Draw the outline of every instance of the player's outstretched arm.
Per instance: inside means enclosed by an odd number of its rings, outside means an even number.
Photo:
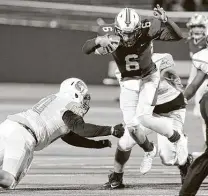
[[[75,147],[92,148],[99,149],[109,147],[111,147],[112,144],[111,143],[109,140],[99,140],[97,141],[88,139],[80,136],[73,132],[69,132],[69,133],[61,138],[63,141],[70,145],[77,146]]]
[[[86,54],[90,54],[94,52],[95,52],[95,50],[101,46],[97,45],[96,40],[96,38],[92,38],[94,39],[87,40],[83,46],[82,51]]]
[[[103,47],[106,48],[109,53],[115,51],[115,47],[107,34],[103,36],[97,36],[96,38],[89,40],[87,40],[83,47],[83,49],[82,49],[85,54],[90,54],[96,51],[96,49],[101,48],[99,47]]]
[[[206,77],[206,74],[202,71],[198,69],[197,72],[197,74],[191,83],[191,84],[188,85],[184,92],[184,97],[188,100],[192,98],[198,89],[204,81]]]
[[[76,114],[71,111],[68,110],[63,114],[62,118],[64,122],[68,127],[71,130],[77,134],[84,137],[92,137],[107,136],[112,135],[119,138],[124,135],[124,128],[122,124],[119,124],[115,126],[104,126],[87,123],[85,123],[82,117]]]
[[[172,21],[172,20],[168,18],[165,11],[158,5],[154,9],[154,17],[158,19],[164,23],[165,27],[162,27],[161,31],[157,39],[165,41],[174,41],[181,40],[183,37],[182,33],[180,29],[177,24]]]

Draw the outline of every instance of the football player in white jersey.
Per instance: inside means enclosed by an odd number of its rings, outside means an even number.
[[[13,115],[9,115],[5,121],[0,124],[0,163],[2,166],[2,170],[0,170],[0,187],[11,189],[13,189],[27,172],[32,162],[34,151],[38,151],[43,149],[59,138],[71,145],[88,148],[99,148],[110,147],[111,145],[110,140],[102,140],[98,141],[90,140],[83,137],[91,137],[113,135],[120,138],[123,134],[124,130],[121,125],[111,126],[101,126],[85,123],[82,117],[89,111],[90,94],[88,94],[88,89],[86,85],[82,80],[75,78],[69,78],[61,83],[59,92],[48,96],[42,99],[30,109]]]
[[[189,29],[189,36],[187,40],[187,42],[189,46],[190,57],[192,60],[193,55],[203,49],[207,47],[206,40],[206,31],[208,23],[208,19],[206,16],[199,14],[194,14],[190,19],[187,24],[187,28]],[[203,95],[203,94],[207,92],[208,79],[206,79],[197,91],[194,98],[194,106],[193,113],[196,117],[200,119],[202,127],[201,126],[204,139],[205,142],[206,140],[206,126],[202,117],[200,113],[200,107],[199,102]],[[188,84],[190,84],[194,77],[196,76],[197,70],[193,64],[192,63],[190,75],[188,80]]]
[[[183,185],[180,191],[180,196],[191,195],[196,195],[197,192],[204,179],[205,179],[208,174],[208,142],[206,139],[206,144],[207,146],[205,152],[194,161],[189,170],[186,177]],[[197,69],[197,73],[192,82],[187,87],[185,90],[184,95],[187,100],[190,100],[194,95],[200,86],[202,85],[208,74],[208,47],[198,52],[193,55],[193,64],[196,68]],[[208,92],[206,92],[202,97],[199,103],[200,103],[200,108],[201,114],[205,122],[206,126],[206,138],[208,134]]]
[[[180,79],[177,75],[173,68],[174,64],[173,57],[169,54],[160,54],[154,53],[152,57],[153,62],[156,64],[161,73],[161,81],[159,86],[156,106],[154,110],[154,115],[166,121],[166,124],[171,127],[171,129],[176,131],[181,134],[183,134],[183,126],[185,119],[185,114],[186,110],[185,107],[186,103],[185,103],[181,88],[182,86]],[[123,136],[119,140],[114,162],[114,172],[109,175],[109,181],[103,186],[114,188],[120,188],[124,187],[123,182],[123,177],[124,167],[130,156],[131,150],[133,146],[139,143],[137,139],[133,136],[135,135],[129,133],[127,127]],[[138,98],[138,94],[136,90],[138,88],[139,82],[138,80],[131,80],[127,83],[122,81],[120,74],[117,69],[116,75],[119,81],[121,90],[120,103],[121,109],[125,109],[124,118],[128,118],[131,119],[135,115],[137,106]],[[178,165],[180,170],[182,184],[184,179],[191,162],[192,162],[192,157],[188,156],[186,162],[182,164],[179,163],[176,151],[176,146],[164,136],[157,134],[158,142],[158,153],[164,165]],[[146,159],[141,163],[140,172],[144,174],[148,172],[151,169],[153,157],[150,155],[146,155],[149,152],[145,152]],[[152,132],[151,130],[141,126],[142,130],[144,130],[139,133],[144,137]],[[125,95],[126,88],[133,90],[128,92],[135,98],[130,100],[129,99],[130,96]]]

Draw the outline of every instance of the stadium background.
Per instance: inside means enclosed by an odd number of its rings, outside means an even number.
[[[62,80],[69,77],[80,77],[89,84],[89,89],[92,96],[91,109],[85,118],[85,122],[113,125],[122,121],[122,117],[118,103],[113,100],[119,95],[118,87],[103,85],[103,79],[107,78],[109,73],[109,63],[112,59],[108,57],[85,56],[80,49],[86,40],[96,35],[98,16],[108,22],[112,22],[115,15],[121,7],[130,5],[136,8],[142,16],[152,16],[153,0],[50,0],[45,1],[0,0],[0,57],[1,62],[0,81],[0,121],[2,122],[8,114],[19,112],[29,107],[44,96],[57,91]],[[113,137],[108,137],[112,142],[112,148],[100,150],[91,150],[69,146],[58,140],[49,147],[35,154],[34,161],[28,174],[17,187],[16,191],[8,191],[0,190],[0,195],[29,196],[51,195],[60,196],[66,195],[79,196],[94,195],[105,196],[131,196],[135,195],[139,196],[172,196],[177,194],[181,185],[179,173],[176,167],[168,167],[162,165],[158,156],[155,160],[151,172],[144,176],[139,173],[139,168],[143,153],[138,147],[134,148],[130,160],[127,165],[124,180],[127,185],[125,190],[104,190],[101,185],[106,182],[109,171],[113,169],[113,159],[117,143],[117,139]],[[186,82],[189,72],[190,62],[187,44],[184,40],[175,43],[155,42],[155,52],[169,52],[174,56],[178,72]],[[190,153],[203,150],[202,134],[200,130],[200,122],[192,113],[193,105],[189,104],[188,108],[185,126],[185,131],[189,137],[189,147]],[[181,12],[182,6],[175,6],[174,11],[168,11],[168,15],[182,28],[183,34],[187,35],[185,24],[195,12]],[[198,195],[208,196],[207,181],[205,180]],[[198,5],[197,10],[206,10],[206,6]],[[151,134],[150,139],[157,143],[156,136]],[[176,7],[180,12],[176,12]]]

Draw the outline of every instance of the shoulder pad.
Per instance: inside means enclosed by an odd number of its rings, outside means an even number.
[[[208,56],[208,49],[206,49],[208,48],[204,49],[198,52],[193,55],[193,60],[198,61],[199,61],[203,62],[208,63],[207,54]]]
[[[102,36],[107,34],[111,35],[115,35],[115,29],[114,31],[115,27],[114,24],[107,24],[99,26],[97,34],[98,36]]]

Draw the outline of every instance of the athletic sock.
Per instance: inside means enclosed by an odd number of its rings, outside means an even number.
[[[173,143],[178,141],[180,138],[180,134],[176,131],[174,129],[174,131],[173,135],[169,138],[168,139],[169,141]]]
[[[154,144],[148,140],[147,136],[146,139],[144,143],[143,144],[139,144],[139,145],[145,152],[149,152],[153,150],[154,148]]]

